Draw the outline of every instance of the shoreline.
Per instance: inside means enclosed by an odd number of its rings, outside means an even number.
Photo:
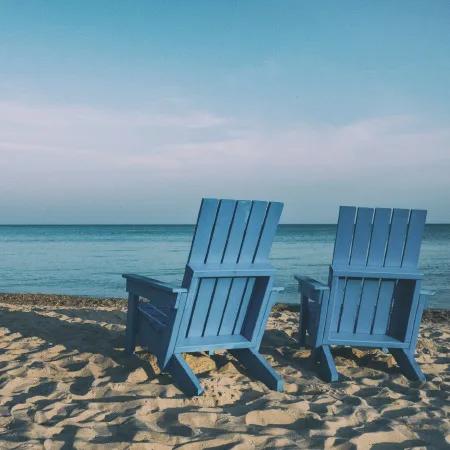
[[[127,298],[83,296],[59,294],[33,293],[8,293],[0,292],[0,304],[39,306],[68,307],[86,308],[101,307],[109,307],[122,309],[127,307]],[[423,320],[430,320],[434,322],[448,322],[450,319],[450,309],[432,308],[424,310]],[[273,311],[283,311],[300,312],[300,305],[284,303],[278,303],[273,307]]]

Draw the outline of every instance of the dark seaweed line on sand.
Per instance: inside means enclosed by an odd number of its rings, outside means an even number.
[[[54,294],[8,293],[0,293],[0,303],[19,305],[47,306],[80,307],[92,308],[93,307],[110,307],[120,309],[126,307],[126,299],[120,298],[102,298],[83,296],[77,296]],[[438,309],[427,309],[424,314],[424,319],[429,320],[441,322],[447,322],[450,318],[450,310]],[[274,309],[280,311],[284,310],[299,311],[299,305],[277,304]]]

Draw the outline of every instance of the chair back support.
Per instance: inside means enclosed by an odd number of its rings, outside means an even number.
[[[190,289],[186,304],[179,336],[180,343],[191,338],[203,338],[236,335],[251,340],[262,311],[267,305],[267,294],[272,282],[273,271],[268,258],[281,213],[283,204],[276,202],[233,200],[203,199],[201,205],[182,286]]]
[[[407,340],[411,331],[412,321],[409,313],[414,310],[418,300],[421,275],[418,271],[418,262],[422,237],[426,218],[426,211],[420,210],[350,207],[344,206],[340,208],[332,265],[330,269],[330,279],[331,287],[330,300],[331,314],[327,319],[330,340],[351,339],[359,335],[358,340],[363,335],[374,336],[388,336],[400,340]]]

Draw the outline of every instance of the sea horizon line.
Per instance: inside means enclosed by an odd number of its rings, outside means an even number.
[[[195,223],[0,223],[0,227],[58,227],[89,226],[93,227],[98,226],[115,226],[119,227],[128,226],[170,226],[174,227],[181,226],[195,226]],[[281,223],[278,225],[282,227],[289,226],[336,226],[336,223],[324,223],[313,222],[309,223]],[[450,225],[450,223],[444,222],[427,222],[426,226],[432,225],[433,226]]]

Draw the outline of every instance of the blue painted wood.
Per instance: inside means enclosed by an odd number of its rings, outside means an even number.
[[[136,305],[130,308],[127,341],[137,340],[156,355],[161,368],[171,373],[176,383],[189,395],[197,395],[202,391],[198,381],[181,356],[181,352],[215,351],[219,349],[234,350],[244,364],[253,363],[258,378],[277,389],[282,388],[280,378],[260,355],[258,351],[270,310],[280,289],[273,288],[274,270],[268,259],[283,205],[276,202],[203,199],[201,205],[181,289],[176,288],[152,279],[131,274],[123,275],[127,280],[127,289]],[[148,301],[138,301],[138,297],[142,297]]]
[[[196,263],[204,262],[207,254],[211,239],[211,235],[213,232],[220,201],[216,199],[203,199],[201,205],[193,240],[188,260],[188,262],[198,262]]]
[[[344,333],[330,333],[326,341],[327,344],[340,345],[347,345],[357,347],[371,347],[384,348],[388,346],[391,347],[408,348],[409,344],[408,342],[404,342],[397,339],[386,334],[378,334],[360,332],[362,333]]]
[[[192,273],[187,265],[185,272],[184,281],[189,278],[190,282],[189,287],[186,299],[186,304],[184,309],[182,315],[177,338],[177,342],[182,336],[187,337],[189,330],[189,325],[191,320],[193,307],[194,308],[201,280],[200,278],[192,276]]]
[[[163,368],[163,364],[165,352],[164,339],[167,330],[162,330],[159,328],[152,326],[146,315],[142,314],[137,314],[137,331],[135,337],[136,341],[140,346],[145,347],[152,347],[152,352],[157,358],[159,364],[161,368]]]
[[[426,211],[422,210],[412,210],[410,216],[408,231],[402,261],[402,267],[407,268],[417,268],[421,243],[425,225],[426,217]]]
[[[359,311],[357,317],[357,321],[356,326],[355,333],[361,333],[370,331],[374,320],[375,312],[380,284],[379,280],[365,279],[361,295]]]
[[[215,291],[217,280],[212,278],[207,278],[205,279],[201,279],[197,293],[196,298],[191,315],[191,318],[189,324],[189,328],[186,335],[187,337],[198,336],[202,336],[211,301],[215,293]]]
[[[411,335],[410,350],[414,353],[417,343],[418,336],[419,334],[419,330],[423,312],[428,302],[428,298],[434,294],[433,292],[429,292],[421,290],[419,294],[419,302],[414,319],[413,326],[412,325]]]
[[[354,224],[356,212],[356,208],[343,206],[339,209],[339,214],[337,230],[335,244],[333,258],[333,264],[345,266],[349,264],[350,258],[353,235]]]
[[[318,365],[318,370],[322,378],[326,381],[330,382],[337,381],[339,377],[331,352],[329,345],[323,345],[313,350],[312,357],[314,362]]]
[[[343,277],[362,278],[369,279],[367,278],[380,279],[390,279],[394,280],[399,279],[410,279],[414,280],[422,278],[423,274],[416,270],[412,270],[400,268],[394,268],[384,267],[380,268],[368,267],[352,267],[354,266],[341,267],[332,265],[332,269],[333,275]]]
[[[387,208],[377,208],[375,211],[370,244],[367,265],[379,268],[383,267],[385,256],[387,243],[389,238],[390,222],[392,211]]]
[[[128,298],[127,320],[126,335],[126,342],[125,346],[126,352],[130,354],[134,353],[135,348],[136,344],[137,320],[137,310],[139,297],[133,293],[129,293]]]
[[[340,320],[338,324],[338,332],[346,333],[349,332],[353,332],[356,327],[357,316],[362,290],[362,280],[354,279],[348,279],[344,295]]]
[[[390,352],[394,357],[400,369],[403,373],[408,379],[418,381],[425,382],[426,380],[425,376],[417,363],[414,358],[414,354],[410,350],[404,349],[393,348],[389,348]]]
[[[384,265],[388,267],[401,267],[403,252],[407,230],[409,210],[404,209],[394,209],[393,212],[388,243]]]
[[[127,281],[134,283],[133,289],[136,289],[136,284],[141,283],[146,289],[150,289],[154,288],[159,292],[173,293],[186,292],[186,289],[182,288],[178,288],[173,286],[168,283],[162,282],[148,277],[131,274],[123,274],[123,278],[127,279]],[[152,295],[147,293],[146,295]]]
[[[374,334],[385,334],[389,323],[390,313],[392,305],[393,296],[396,284],[396,281],[381,279],[380,284],[374,318],[374,321],[371,328],[371,332]]]
[[[236,334],[234,335],[220,336],[190,337],[182,340],[182,344],[177,344],[177,351],[186,353],[187,352],[194,352],[216,350],[225,348],[229,349],[238,348],[245,348],[252,347],[253,343],[241,335]]]
[[[176,384],[186,395],[191,396],[197,396],[202,394],[203,390],[197,378],[188,365],[184,359],[181,354],[174,353],[172,356],[168,364],[167,369],[171,374]]]
[[[359,267],[365,266],[367,262],[372,231],[372,222],[374,211],[372,208],[358,208],[356,218],[349,265]],[[338,327],[340,332],[352,332],[356,331],[358,320],[360,313],[362,297],[362,293],[364,289],[365,282],[364,278],[350,278],[347,272],[347,283],[340,322]]]
[[[313,357],[319,363],[320,371],[327,380],[337,379],[329,345],[348,345],[356,347],[372,347],[387,348],[392,352],[405,375],[412,379],[423,379],[423,375],[415,362],[413,357],[425,300],[420,288],[422,276],[418,269],[418,260],[427,211],[400,209],[340,207],[335,244],[327,292],[321,283],[298,276],[302,307],[302,313],[299,338],[302,345],[309,339],[314,350]]]
[[[272,244],[280,218],[283,206],[283,204],[278,202],[270,202],[267,208],[263,226],[259,237],[259,241],[255,250],[253,260],[254,264],[259,262],[264,263],[268,259]]]
[[[307,295],[313,295],[315,292],[323,290],[328,290],[329,286],[325,284],[306,276],[294,275],[295,278],[299,283],[302,292],[306,290],[307,290],[309,294]]]
[[[307,327],[309,319],[309,306],[308,304],[309,300],[307,295],[301,295],[301,308],[300,312],[299,335],[299,343],[301,347],[306,347],[306,339]]]
[[[214,233],[209,250],[206,262],[207,271],[210,265],[216,263],[222,265],[225,255],[225,251],[231,230],[231,225],[235,216],[236,209],[238,202],[231,200],[223,200],[220,204],[219,214],[216,221]],[[213,297],[211,298],[203,332],[204,335],[212,336],[217,335],[220,327],[221,321],[226,305],[231,284],[232,277],[217,279]],[[209,272],[208,276],[213,275]]]
[[[223,258],[223,263],[237,263],[241,246],[247,227],[248,220],[252,209],[252,201],[238,201],[236,206],[233,221],[231,225],[227,243]]]
[[[262,306],[259,312],[256,317],[252,342],[259,348],[265,331],[265,324],[267,323],[272,307],[276,304],[279,292],[283,290],[282,288],[273,288],[272,282],[270,282],[264,298],[263,297]]]
[[[373,215],[373,208],[358,208],[352,243],[350,261],[350,266],[365,266],[367,261],[369,247],[371,235],[372,227],[371,227]]]
[[[182,323],[183,315],[187,302],[188,294],[187,292],[182,292],[177,294],[177,301],[179,305],[183,306],[177,309],[175,314],[172,314],[169,320],[167,328],[167,344],[164,352],[160,359],[161,361],[161,367],[165,368],[169,362],[174,351],[177,340],[182,327]]]
[[[208,316],[204,330],[204,334],[210,336],[214,336],[219,334],[219,330],[224,312],[230,289],[232,278],[222,278],[217,281],[215,292],[209,308]]]
[[[341,320],[343,306],[348,279],[347,278],[341,277],[332,277],[335,284],[335,288],[333,291],[334,294],[332,298],[333,301],[331,307],[331,315],[330,319],[329,328],[327,327],[330,331],[337,331],[339,327]]]
[[[201,308],[199,312],[194,311],[192,316],[200,315],[201,335],[212,335],[216,334],[220,324],[220,319],[224,309],[229,286],[230,279],[215,279],[210,272],[206,278],[202,280],[202,287],[208,286],[213,289],[212,294],[198,295],[202,300],[197,302],[197,308]],[[208,250],[205,260],[206,271],[211,264],[218,265],[222,263],[226,245],[237,202],[232,200],[221,200]],[[202,312],[207,310],[206,317]],[[195,327],[195,320],[191,326]],[[195,335],[195,329],[192,335]]]
[[[333,290],[320,291],[319,302],[316,302],[311,305],[309,302],[309,307],[314,313],[314,322],[310,325],[308,324],[307,328],[310,334],[313,338],[313,348],[319,347],[324,341],[324,335],[326,327],[326,323],[327,319],[331,314],[329,314],[330,310],[329,299],[333,295],[334,291]],[[315,304],[315,308],[311,307]]]
[[[241,305],[242,294],[249,279],[247,278],[235,278],[231,281],[224,311],[219,328],[219,335],[232,335],[233,333],[236,322],[238,316],[238,312]]]
[[[190,262],[196,262],[192,260],[193,255],[197,258],[201,258],[207,269],[208,264],[217,264],[222,261],[229,229],[233,217],[236,202],[229,200],[219,201],[217,205],[214,204],[215,218],[214,222],[209,218],[203,220],[208,226],[207,234],[209,238],[208,245],[206,245],[206,241],[199,241],[202,245],[196,245],[194,240],[193,248],[195,247],[195,252],[191,251],[191,257]],[[219,280],[209,277],[201,280],[198,293],[193,309],[188,332],[186,337],[197,336],[203,336],[207,326],[207,322],[211,308],[215,302],[215,296]]]
[[[254,201],[252,207],[252,208],[245,232],[239,254],[238,259],[239,262],[254,262],[254,261],[258,247],[260,237],[263,230],[265,220],[268,208],[268,203],[261,201]]]
[[[239,306],[237,312],[235,321],[233,327],[233,333],[242,333],[242,329],[247,312],[250,301],[254,290],[255,282],[255,278],[250,278],[246,280],[245,285],[238,295],[239,301]],[[235,282],[237,286],[240,286],[240,283],[245,280],[236,280]],[[262,295],[260,291],[259,295]]]
[[[138,312],[146,318],[150,322],[152,327],[159,331],[162,331],[166,329],[168,320],[168,315],[162,310],[154,306],[149,303],[141,303],[138,308]]]
[[[244,263],[233,264],[223,263],[221,264],[211,263],[205,264],[191,264],[187,267],[194,272],[195,272],[196,276],[204,279],[209,278],[233,277],[244,276],[248,277],[257,276],[273,276],[276,272],[270,264]]]

